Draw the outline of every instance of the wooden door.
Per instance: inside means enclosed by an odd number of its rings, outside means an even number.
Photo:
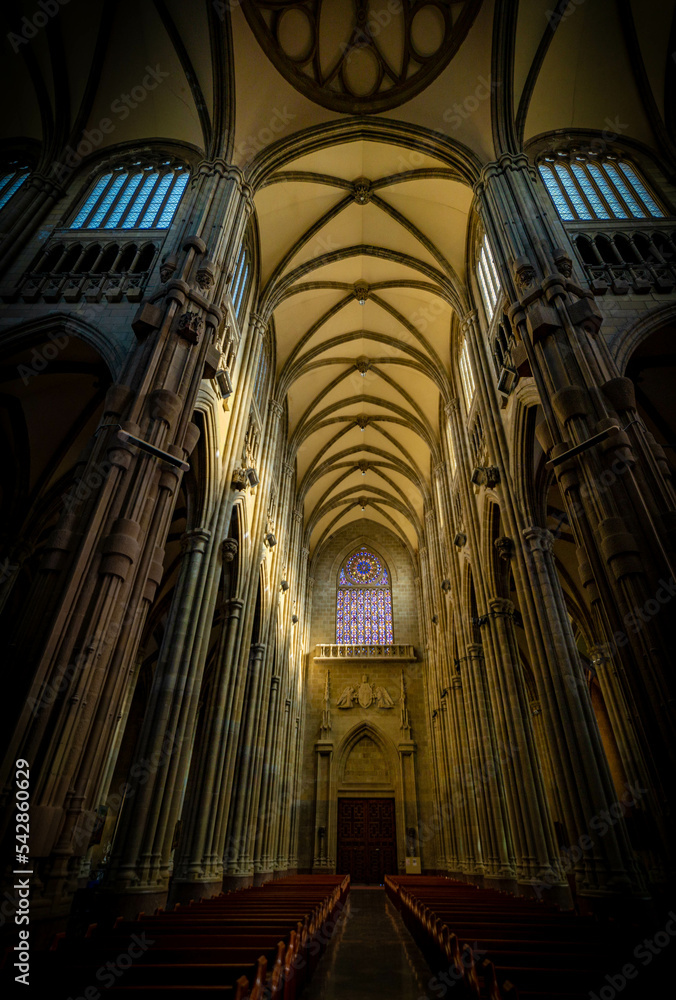
[[[384,798],[358,799],[340,798],[338,804],[338,834],[337,873],[350,874],[352,882],[364,884],[382,884],[385,874],[396,874],[396,842],[394,800]]]

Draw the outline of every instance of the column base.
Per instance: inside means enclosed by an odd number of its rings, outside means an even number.
[[[81,908],[83,904],[87,907],[90,922],[95,922],[112,925],[117,918],[121,916],[126,920],[134,920],[140,912],[151,915],[159,908],[167,908],[168,889],[159,889],[155,888],[147,891],[123,892],[112,889],[94,890],[81,890],[78,894],[78,911],[82,912]]]
[[[245,875],[225,875],[223,879],[222,886],[224,891],[252,887],[254,878],[253,873]]]
[[[603,922],[613,922],[615,925],[629,927],[633,925],[651,927],[656,918],[655,908],[653,899],[647,894],[637,895],[608,892],[600,892],[590,893],[578,892],[575,901],[580,914],[586,916],[593,916]]]
[[[186,905],[192,900],[207,899],[220,894],[223,890],[223,879],[218,879],[209,881],[187,881],[173,882],[170,888],[168,898],[168,906],[172,906],[178,902],[182,905]]]
[[[570,910],[574,909],[574,905],[573,896],[568,885],[547,884],[545,895],[542,891],[542,883],[538,881],[517,881],[515,894],[524,898],[541,900],[559,907],[561,910]]]
[[[262,885],[267,882],[273,880],[274,876],[274,872],[271,870],[267,870],[269,871],[255,872],[253,878],[253,886],[257,887]]]
[[[514,895],[518,895],[516,876],[501,876],[485,875],[483,882],[483,887],[489,889],[494,889]]]

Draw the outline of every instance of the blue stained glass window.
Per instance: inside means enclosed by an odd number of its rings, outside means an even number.
[[[28,167],[23,167],[16,169],[10,168],[0,176],[0,209],[4,206],[23,183],[29,175],[30,171]]]
[[[157,228],[167,228],[170,224],[175,214],[184,191],[190,177],[186,171],[178,175],[157,225]]]
[[[87,228],[130,229],[167,228],[171,223],[179,204],[190,175],[179,166],[160,170],[121,169],[115,173],[108,173],[98,178],[77,215],[70,224],[71,229]],[[3,191],[0,186],[0,200]]]
[[[594,212],[597,218],[606,219],[611,217],[602,202],[589,178],[583,168],[580,164],[573,164],[572,169],[575,177],[591,205]]]
[[[619,165],[622,171],[631,185],[638,194],[648,209],[651,215],[655,217],[664,217],[664,213],[657,204],[645,186],[632,166],[623,160]]]
[[[584,219],[591,219],[592,216],[577,188],[567,169],[561,164],[556,164],[556,170],[559,180],[568,195],[579,218]]]
[[[348,644],[387,644],[393,642],[392,601],[389,572],[380,559],[371,551],[364,546],[349,556],[339,571],[338,582],[336,624],[336,642]]]
[[[629,208],[633,216],[637,218],[643,218],[648,214],[638,202],[632,193],[614,164],[610,163],[604,163],[604,169]]]
[[[112,177],[112,173],[108,173],[99,178],[90,194],[76,217],[71,224],[70,228],[82,228],[86,219],[98,201],[107,185]]]
[[[147,208],[139,225],[139,228],[151,228],[163,202],[173,178],[168,174],[161,179],[154,192]]]
[[[159,176],[156,172],[151,172],[146,178],[142,185],[122,226],[123,229],[136,228],[136,224],[157,181]]]
[[[116,228],[133,195],[142,179],[143,174],[139,172],[130,178],[114,210],[105,224],[105,228]]]
[[[564,221],[574,221],[574,216],[562,191],[560,185],[551,168],[547,165],[540,165],[539,170],[541,176],[553,201],[559,215]]]
[[[110,209],[126,178],[126,174],[119,174],[114,180],[99,203],[95,211],[87,222],[87,228],[98,228],[101,224],[105,216]]]
[[[607,180],[604,172],[598,164],[590,163],[588,168],[590,173],[593,177],[616,218],[628,218],[627,214]]]

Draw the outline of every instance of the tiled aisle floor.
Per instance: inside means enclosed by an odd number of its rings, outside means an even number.
[[[374,1000],[381,997],[391,1000],[413,1000],[437,995],[428,991],[428,984],[432,974],[421,953],[404,925],[399,913],[387,899],[384,889],[353,887],[349,893],[346,911],[316,969],[311,982],[302,995],[302,1000]]]

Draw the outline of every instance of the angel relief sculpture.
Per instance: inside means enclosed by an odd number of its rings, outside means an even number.
[[[354,703],[356,700],[356,693],[354,687],[348,685],[338,699],[335,705],[339,708],[346,709],[352,708]]]
[[[357,691],[354,686],[348,685],[336,701],[336,707],[340,709],[351,709],[357,704],[366,709],[372,706],[381,709],[389,709],[394,707],[394,703],[386,688],[368,683],[367,675],[363,675],[361,683]]]

